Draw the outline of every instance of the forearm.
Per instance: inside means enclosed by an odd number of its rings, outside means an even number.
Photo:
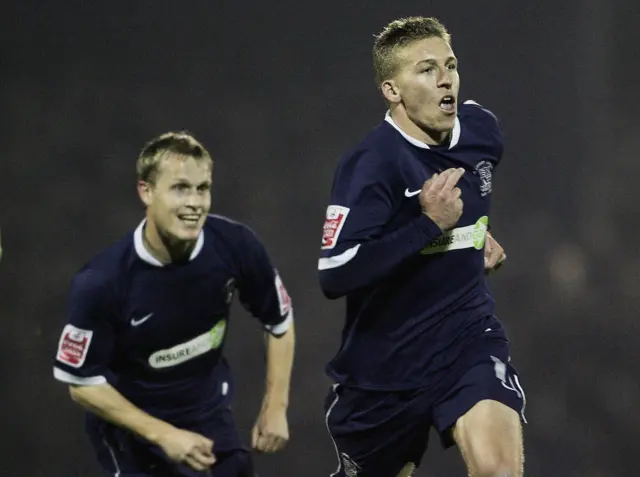
[[[320,259],[319,265],[320,283],[324,293],[330,299],[338,298],[358,289],[372,285],[387,276],[397,267],[409,258],[413,257],[431,242],[442,234],[440,228],[428,217],[422,215],[405,226],[378,239],[363,243],[358,248],[353,256],[345,255],[331,257],[327,259]]]
[[[103,385],[85,386],[70,385],[70,392],[72,399],[81,406],[103,419],[137,434],[150,442],[156,443],[161,435],[173,426],[148,414],[135,406],[109,384],[101,384]]]
[[[286,408],[288,405],[291,373],[293,364],[295,344],[295,331],[293,322],[283,336],[277,337],[270,334],[266,334],[266,373],[265,386],[264,405],[280,406]]]

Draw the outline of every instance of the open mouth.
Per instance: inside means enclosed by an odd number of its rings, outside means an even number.
[[[439,105],[440,109],[448,113],[454,113],[456,108],[456,102],[455,98],[451,95],[446,95],[448,96],[443,97]]]
[[[193,227],[198,225],[201,216],[197,214],[190,214],[188,215],[179,215],[178,217],[182,223],[190,227]]]

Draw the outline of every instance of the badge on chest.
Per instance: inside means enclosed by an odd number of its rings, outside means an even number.
[[[492,192],[492,177],[493,165],[490,161],[483,160],[478,163],[475,167],[473,173],[478,178],[480,182],[479,187],[481,197],[484,197]]]

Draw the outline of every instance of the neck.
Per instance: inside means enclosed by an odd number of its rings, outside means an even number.
[[[420,128],[420,126],[410,119],[406,111],[403,107],[392,107],[390,113],[391,117],[395,123],[403,132],[411,137],[428,145],[442,145],[448,141],[451,131],[438,131]]]
[[[172,240],[168,237],[160,232],[155,224],[148,219],[145,224],[142,236],[144,244],[150,254],[163,264],[167,264],[188,259],[195,245],[195,241],[184,241]]]

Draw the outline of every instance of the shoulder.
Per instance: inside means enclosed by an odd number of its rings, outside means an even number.
[[[81,268],[73,277],[70,288],[72,301],[89,302],[93,302],[97,300],[105,300],[113,297],[115,288],[116,280],[114,275],[108,270],[93,263],[89,263]]]
[[[483,125],[490,128],[496,128],[501,129],[500,121],[494,112],[475,101],[469,99],[462,103],[459,108],[459,116],[461,121],[472,122]]]
[[[204,227],[205,234],[213,235],[213,237],[223,237],[231,240],[248,236],[255,235],[255,234],[251,228],[242,222],[235,220],[223,215],[215,214],[208,214]]]
[[[135,252],[133,232],[130,232],[116,242],[97,253],[80,268],[74,276],[73,281],[74,287],[84,290],[92,290],[103,289],[109,287],[113,287],[120,277],[129,267],[131,262],[134,258]]]
[[[369,181],[374,180],[388,180],[393,177],[398,169],[397,160],[397,135],[393,129],[387,122],[383,122],[367,134],[360,143],[343,155],[338,162],[336,169],[336,179],[354,180],[360,179]]]
[[[134,231],[132,230],[115,242],[97,253],[81,266],[72,278],[69,289],[72,302],[77,301],[83,302],[99,300],[105,302],[122,297],[123,285],[127,281],[130,271],[134,269],[134,263],[138,260],[134,243]]]
[[[480,104],[472,100],[467,100],[459,107],[459,119],[462,127],[471,132],[471,136],[474,142],[490,149],[498,160],[502,157],[504,146],[504,135],[502,127],[498,118],[492,111]]]
[[[209,245],[216,250],[217,255],[223,259],[233,270],[242,275],[270,261],[269,254],[264,243],[256,232],[246,224],[221,215],[209,214],[205,223],[205,240],[210,239]]]
[[[242,254],[247,252],[247,247],[251,248],[262,247],[262,243],[257,233],[249,226],[239,221],[235,220],[223,215],[213,214],[209,214],[204,225],[205,241],[210,241],[217,246],[221,244],[229,250],[235,253]]]
[[[355,147],[342,157],[341,161],[349,163],[360,163],[364,165],[383,166],[388,166],[393,164],[394,152],[398,147],[398,143],[403,143],[399,139],[400,137],[391,125],[385,120],[370,131],[365,136]]]

